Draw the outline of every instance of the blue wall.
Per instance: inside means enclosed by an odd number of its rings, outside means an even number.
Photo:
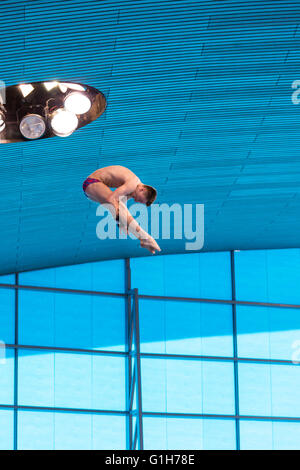
[[[300,382],[300,312],[300,249],[287,249],[186,254],[131,259],[131,287],[138,288],[139,299],[143,424],[145,449],[300,449],[300,407],[298,397]],[[0,276],[0,353],[0,449],[126,449],[126,402],[126,272],[124,260],[114,260]],[[235,295],[238,302],[236,306],[231,302]],[[107,291],[112,295],[99,295]]]

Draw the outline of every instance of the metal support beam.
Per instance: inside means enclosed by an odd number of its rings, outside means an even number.
[[[17,410],[18,402],[18,350],[17,346],[14,350],[14,435],[13,446],[14,450],[18,450],[18,408]],[[18,290],[17,288],[15,291],[15,336],[14,340],[16,345],[18,345]],[[18,285],[18,273],[15,273],[15,284]]]
[[[236,308],[236,303],[232,303],[232,315],[233,337],[233,356],[238,358],[237,333]],[[234,361],[233,368],[234,366],[234,375],[235,397],[235,414],[238,418],[239,414],[239,392],[238,369],[238,361]],[[235,275],[234,251],[230,251],[231,261],[231,276],[232,296],[232,300],[236,301]],[[236,425],[236,449],[240,451],[240,423],[237,417],[235,421]]]
[[[137,289],[130,289],[130,285],[128,282],[127,287],[128,296],[127,309],[127,346],[128,354],[127,377],[127,395],[126,399],[128,415],[127,426],[127,448],[130,450],[143,450],[143,433],[142,410],[142,396],[141,373],[140,335],[139,332],[139,316],[138,293]],[[130,270],[129,261],[127,267],[128,271]],[[134,410],[134,402],[136,406]]]
[[[128,413],[126,423],[126,448],[130,450],[132,443],[132,414],[129,412],[132,408],[133,393],[132,378],[132,361],[130,355],[131,346],[132,342],[130,336],[131,338],[131,316],[132,318],[131,309],[131,278],[130,259],[125,259],[125,288],[127,296],[126,309],[126,320],[125,324],[126,332],[126,336],[125,341],[127,354],[126,367],[126,409]]]
[[[141,372],[140,344],[139,314],[138,289],[134,289],[134,306],[135,304],[134,313],[134,324],[135,344],[136,366],[136,371],[137,377],[136,375],[137,387],[137,405],[138,411],[137,423],[138,429],[137,427],[138,434],[139,450],[143,450],[143,432],[142,409],[142,395]]]

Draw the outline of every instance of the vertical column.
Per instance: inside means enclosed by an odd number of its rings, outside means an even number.
[[[126,343],[127,356],[126,365],[126,409],[128,413],[127,417],[126,426],[126,448],[130,450],[132,442],[132,424],[131,403],[131,398],[130,394],[132,386],[132,360],[130,352],[131,350],[131,341],[130,337],[131,323],[131,316],[132,318],[131,309],[131,277],[130,260],[128,257],[125,261],[125,287],[127,296],[126,307],[126,319],[125,323],[126,333],[125,331],[126,337],[125,339]]]
[[[127,424],[127,449],[132,450],[143,450],[143,433],[142,410],[142,397],[141,374],[140,344],[139,325],[139,316],[138,293],[137,288],[129,291],[128,299],[127,318],[127,328],[128,361],[126,375],[127,380],[126,393],[126,404],[128,413]]]
[[[134,311],[134,327],[135,341],[136,363],[136,370],[137,378],[136,376],[137,392],[137,400],[138,414],[137,418],[138,426],[138,431],[139,449],[143,451],[143,432],[142,409],[142,396],[141,373],[140,347],[139,313],[138,292],[138,289],[134,289],[134,302],[135,306]]]
[[[234,302],[232,305],[233,337],[233,345],[234,367],[234,374],[235,396],[235,410],[236,420],[235,418],[236,424],[236,449],[240,451],[240,425],[238,415],[239,417],[239,393],[238,370],[238,363],[237,358],[238,356],[237,337],[236,308],[236,304]],[[230,253],[231,259],[231,272],[232,294],[232,300],[235,301],[236,299],[235,276],[234,252],[232,249]]]
[[[15,273],[15,286],[16,284],[15,292],[15,336],[14,341],[15,345],[14,352],[14,450],[18,450],[18,412],[17,408],[18,402],[18,346],[17,348],[18,342],[18,273]]]

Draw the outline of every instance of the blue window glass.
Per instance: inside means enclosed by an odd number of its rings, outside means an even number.
[[[15,274],[11,274],[7,275],[1,275],[0,278],[0,284],[15,284]]]
[[[93,409],[110,410],[117,410],[121,411],[125,410],[125,358],[105,355],[94,355],[92,358],[93,381],[92,386],[92,405]]]
[[[230,252],[217,252],[215,253],[198,253],[178,255],[166,255],[155,258],[136,258],[131,260],[132,276],[132,287],[139,289],[139,293],[143,294],[188,297],[194,297],[222,299],[231,299]]]
[[[245,420],[243,418],[240,422],[240,444],[241,450],[272,450],[273,446],[272,432],[273,424],[271,421]]]
[[[83,408],[87,409],[92,408],[92,361],[90,355],[80,354],[59,353],[55,355],[54,393],[55,405],[60,407]]]
[[[18,410],[18,450],[55,450],[55,413],[48,411],[44,411]]]
[[[262,302],[284,303],[289,304],[300,304],[300,291],[298,287],[300,283],[300,248],[293,249],[269,250],[259,250],[235,252],[236,292],[237,300],[244,300]]]
[[[279,421],[277,422],[273,422],[273,450],[300,450],[300,422],[287,422]]]
[[[0,450],[12,450],[13,448],[13,436],[14,416],[14,412],[11,410],[0,409]]]
[[[92,449],[97,450],[120,449],[125,449],[126,444],[125,439],[125,417],[123,416],[92,414],[90,413],[73,413],[23,410],[19,412],[18,425],[19,449],[28,450],[48,449],[55,450],[63,449],[70,450]]]
[[[2,404],[9,405],[13,404],[14,400],[14,350],[10,348],[2,348],[1,346],[0,353],[1,357],[0,358],[0,405]]]
[[[300,450],[300,422],[270,421],[240,420],[240,432],[241,450]]]
[[[120,416],[108,415],[92,414],[92,449],[97,450],[115,450],[119,449],[122,450],[126,449],[126,416]]]
[[[138,288],[139,294],[158,295],[165,295],[164,274],[164,256],[153,258],[148,257],[146,258],[135,258],[130,260],[131,272],[131,284],[132,288]]]
[[[279,359],[300,361],[300,320],[299,309],[250,306],[237,306],[238,357],[245,357],[271,359]]]
[[[18,410],[18,444],[20,449],[126,449],[126,406],[127,358],[119,354],[125,352],[126,316],[126,298],[19,289],[19,343],[27,347],[18,349],[18,401],[19,405],[65,408],[71,411]],[[236,449],[234,370],[232,306],[228,304],[166,300],[139,299],[141,353],[142,403],[144,413],[162,413],[162,416],[143,415],[145,449]],[[300,418],[299,390],[300,386],[300,330],[299,309],[236,305],[238,356],[250,360],[238,362],[239,406],[240,418],[240,440],[242,449],[299,449],[300,421],[288,421],[289,418]],[[230,252],[216,252],[138,258],[131,260],[132,288],[138,287],[140,294],[211,298],[229,300],[231,296]],[[236,288],[238,299],[262,302],[299,303],[299,249],[284,250],[262,250],[235,252]],[[125,287],[125,260],[116,260],[19,273],[20,284],[63,288],[123,292]],[[13,448],[13,410],[1,410],[1,405],[12,405],[14,401],[14,349],[4,345],[14,342],[15,293],[13,289],[0,288],[0,430],[0,448]],[[146,353],[190,356],[218,356],[222,359],[146,357]],[[85,352],[44,349],[30,349],[30,345],[93,350]],[[265,363],[260,359],[285,360],[291,363]],[[14,275],[2,276],[2,282],[15,281]],[[184,413],[184,417],[163,416],[164,413]],[[187,416],[193,414],[216,415],[215,418]],[[137,410],[136,392],[133,398],[133,409]],[[107,354],[100,354],[96,351],[105,350]]]
[[[14,344],[14,340],[15,332],[14,333],[15,325],[14,321],[15,313],[15,293],[13,289],[0,288],[0,342],[10,344]]]
[[[21,290],[19,294],[19,340],[21,344],[104,350],[125,351],[125,299],[117,297],[81,295],[80,294],[58,293],[38,291],[36,292]]]
[[[234,414],[234,385],[233,364],[229,362],[190,360],[160,359],[142,358],[142,385],[143,411],[174,412],[187,413]]]
[[[19,278],[19,283],[25,285],[52,287],[71,289],[116,292],[121,293],[125,292],[125,283],[124,279],[125,273],[125,267],[124,260],[111,260],[105,261],[53,268],[39,270],[28,272],[20,273]]]
[[[208,450],[236,450],[236,428],[235,421],[230,419],[203,419],[203,449]]]
[[[107,410],[125,410],[125,371],[124,358],[106,355],[98,355],[26,350],[21,350],[19,356],[19,403],[25,405],[54,406],[58,407]]]
[[[55,344],[55,300],[56,294],[49,292],[25,290],[20,290],[18,295],[19,323],[19,343],[25,345],[56,346],[60,346],[60,344]]]
[[[240,414],[245,415],[295,417],[300,417],[299,389],[300,385],[300,368],[296,365],[239,363],[239,390]]]
[[[210,414],[235,414],[234,381],[233,362],[203,361],[202,367],[203,385],[203,412]]]
[[[54,381],[55,359],[55,353],[50,351],[43,351],[27,350],[21,349],[18,354],[18,401],[20,405],[49,406],[54,406]]]
[[[144,444],[146,449],[168,450],[169,449],[178,450],[182,449],[191,450],[231,450],[235,449],[235,420],[223,419],[178,418],[147,417],[143,417]]]
[[[125,337],[126,301],[124,298],[92,296],[92,341],[93,349],[100,350],[121,351],[125,351]]]
[[[232,309],[231,305],[213,304],[195,302],[163,301],[141,299],[139,303],[141,352],[157,353],[218,356],[233,356],[232,325]]]

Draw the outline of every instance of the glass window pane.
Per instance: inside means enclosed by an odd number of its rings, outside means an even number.
[[[167,449],[179,450],[183,449],[190,450],[231,450],[235,449],[235,420],[221,419],[180,418],[179,418],[143,417],[144,444],[146,450],[156,449],[159,450],[169,450]]]
[[[166,353],[166,301],[162,301],[139,299],[139,314],[140,336],[140,349],[142,353],[146,353],[150,352],[155,353]]]
[[[274,450],[300,450],[300,422],[273,422],[273,446]]]
[[[80,354],[59,353],[55,355],[54,394],[55,405],[60,407],[73,408],[92,408],[92,395],[91,391],[92,379],[92,364],[90,355]]]
[[[55,321],[55,298],[56,294],[50,292],[22,290],[19,290],[18,302],[19,328],[19,342],[24,345],[57,346],[64,346],[59,344],[55,344],[55,333],[54,329]]]
[[[2,404],[9,405],[13,404],[14,400],[14,349],[6,348],[1,348],[0,352],[1,356],[0,361],[0,405]]]
[[[49,411],[44,411],[18,410],[18,450],[55,450],[54,443],[55,421],[54,413]]]
[[[121,351],[125,351],[125,302],[124,298],[63,293],[24,291],[20,290],[19,295],[19,340],[21,344],[90,349]]]
[[[1,275],[0,278],[0,284],[15,284],[15,274],[11,274],[7,275]]]
[[[125,416],[104,415],[85,413],[71,413],[23,410],[19,411],[18,428],[18,433],[19,449],[25,450],[52,449],[68,449],[81,450],[85,449],[104,450],[125,449],[126,445],[125,432]]]
[[[136,258],[131,260],[132,286],[139,289],[139,293],[143,294],[188,297],[196,297],[222,299],[231,299],[231,289],[230,252],[217,252],[215,253],[200,253],[177,255],[166,255],[154,258]]]
[[[237,300],[242,300],[294,304],[300,304],[300,291],[298,287],[300,283],[300,248],[292,248],[294,249],[250,250],[235,252],[236,293]]]
[[[241,419],[240,424],[241,450],[300,450],[300,422],[268,421],[242,420]]]
[[[273,446],[272,439],[272,421],[240,420],[240,446],[241,450],[272,450]]]
[[[271,307],[243,306],[237,306],[238,357],[245,357],[271,359],[294,360],[300,361],[300,317],[298,309],[277,308]]]
[[[92,449],[97,450],[126,450],[126,417],[124,416],[103,415],[97,414],[92,414]]]
[[[130,259],[131,273],[131,284],[132,288],[138,288],[140,294],[157,295],[165,295],[164,274],[164,262],[165,256],[158,256],[160,257],[152,258],[148,257],[143,259],[143,257],[139,258]]]
[[[244,415],[296,417],[300,416],[299,387],[300,389],[300,368],[295,365],[271,364],[259,364],[239,363],[239,386],[240,408],[240,414]]]
[[[234,413],[234,387],[233,364],[229,362],[190,360],[163,359],[142,358],[142,385],[143,411],[169,412],[230,414]]]
[[[141,352],[177,354],[198,355],[232,356],[233,352],[232,331],[232,307],[228,305],[185,302],[149,300],[141,299],[139,304],[140,322],[140,330]]]
[[[55,353],[50,351],[23,350],[19,350],[18,365],[18,401],[20,405],[49,406],[54,406],[54,380],[55,358]]]
[[[207,361],[203,361],[202,367],[203,381],[203,412],[210,414],[235,414],[234,380],[234,371],[232,362]]]
[[[93,373],[92,378],[92,408],[95,409],[124,411],[126,407],[125,402],[125,358],[121,357],[98,355],[92,355],[92,362]]]
[[[256,364],[240,363],[238,367],[239,385],[239,407],[241,415],[246,415],[271,416],[271,389],[270,366],[269,364]]]
[[[110,260],[105,261],[53,268],[32,271],[19,274],[19,283],[25,285],[30,285],[71,289],[88,290],[98,291],[117,292],[121,293],[125,292],[125,273],[124,260]]]
[[[0,409],[0,450],[12,450],[13,448],[13,443],[14,435],[13,437],[14,418],[14,414],[13,410],[10,410]]]
[[[93,296],[92,299],[92,349],[99,350],[121,351],[125,351],[125,332],[126,310],[126,306],[127,300],[122,298]]]
[[[14,289],[10,289],[0,288],[0,341],[9,344],[14,344],[15,340],[14,335],[15,337],[14,327],[15,329],[14,317],[15,319],[15,293]]]
[[[203,449],[208,450],[236,450],[236,427],[235,420],[223,419],[204,419],[203,422]]]
[[[69,353],[22,350],[19,357],[19,403],[25,405],[53,406],[71,408],[114,410],[125,410],[125,359],[121,357],[98,355]]]

